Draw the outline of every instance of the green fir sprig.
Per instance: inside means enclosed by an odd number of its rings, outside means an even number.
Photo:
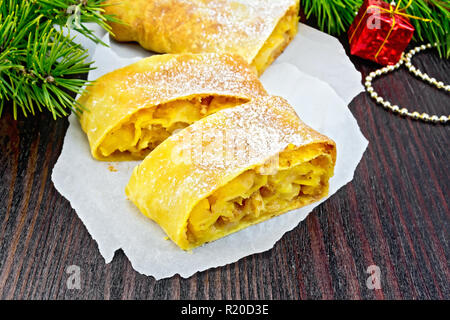
[[[411,21],[416,30],[415,37],[416,41],[436,43],[435,42],[441,43],[440,44],[437,49],[442,57],[450,58],[450,1],[446,0],[414,0],[412,5],[407,10],[408,13],[415,16],[432,19],[432,23],[419,20],[413,20]]]
[[[441,57],[450,58],[450,1],[446,0],[414,0],[411,5],[406,9],[406,13],[415,16],[432,20],[432,22],[428,22],[417,19],[410,20],[416,29],[415,37],[415,41],[437,43],[441,44],[438,48]],[[336,35],[346,32],[353,21],[356,13],[362,4],[364,0],[301,0],[301,6],[307,18],[314,18],[317,22],[318,27],[323,31]],[[402,8],[408,1],[404,0],[401,5]],[[391,1],[386,0],[389,4]]]
[[[0,117],[7,100],[12,105],[14,118],[20,113],[26,116],[47,110],[51,112],[54,118],[68,115],[71,111],[78,113],[82,111],[82,106],[74,100],[74,96],[82,93],[85,86],[91,84],[86,80],[77,77],[92,69],[91,63],[86,62],[88,51],[73,41],[74,37],[67,32],[63,33],[62,26],[79,32],[97,43],[101,42],[94,33],[83,25],[87,22],[95,22],[110,32],[107,21],[114,21],[114,18],[103,14],[103,0],[0,0]]]
[[[304,12],[307,19],[312,17],[316,19],[318,27],[322,30],[330,34],[338,35],[346,31],[351,24],[355,17],[355,12],[357,12],[363,1],[361,0],[301,0],[301,8]]]

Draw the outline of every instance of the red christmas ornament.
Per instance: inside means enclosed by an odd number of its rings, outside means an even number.
[[[408,17],[416,18],[404,13],[405,9],[399,9],[400,1],[398,6],[393,5],[379,0],[365,0],[348,32],[351,54],[370,60],[374,61],[382,65],[395,65],[400,59],[402,54],[411,40],[415,29],[410,23]]]

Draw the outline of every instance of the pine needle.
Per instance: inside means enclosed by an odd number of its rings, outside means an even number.
[[[91,64],[86,62],[88,55],[87,50],[75,43],[73,37],[64,34],[61,27],[68,27],[79,32],[93,41],[101,43],[100,39],[82,24],[89,22],[99,23],[105,30],[110,31],[107,21],[115,21],[115,18],[104,15],[104,0],[0,0],[0,117],[3,111],[6,101],[10,101],[12,106],[14,118],[20,113],[26,116],[47,110],[52,114],[54,119],[68,115],[71,111],[77,114],[83,111],[83,107],[76,102],[74,98],[77,94],[81,94],[85,86],[91,84],[86,80],[76,78],[92,69]]]

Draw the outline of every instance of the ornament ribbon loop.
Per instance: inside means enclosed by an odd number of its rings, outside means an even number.
[[[398,15],[412,19],[420,20],[423,21],[427,22],[431,22],[434,20],[411,15],[406,13],[405,11],[412,5],[413,1],[414,0],[409,0],[408,4],[405,7],[401,8],[400,7],[402,0],[399,0],[398,4],[394,7],[391,3],[389,9],[383,8],[379,6],[371,6],[377,8],[383,11],[387,12],[391,14],[391,16]]]

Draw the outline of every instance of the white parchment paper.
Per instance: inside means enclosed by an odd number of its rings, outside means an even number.
[[[275,64],[288,62],[294,65],[300,70],[319,79],[328,83],[343,100],[348,105],[364,88],[361,83],[362,77],[360,73],[356,71],[339,40],[334,37],[301,23],[299,29],[299,34],[275,62]]]
[[[234,262],[246,256],[271,249],[276,242],[288,231],[296,227],[320,202],[288,213],[196,249],[189,253],[181,250],[169,240],[165,240],[165,234],[157,224],[143,216],[133,204],[126,198],[124,190],[133,169],[139,162],[106,163],[94,160],[91,156],[87,139],[75,117],[70,116],[70,124],[65,139],[62,152],[53,170],[52,179],[57,190],[68,199],[89,232],[96,241],[102,255],[107,263],[111,261],[117,249],[122,248],[136,271],[160,279],[179,274],[183,277],[188,277],[197,272]],[[318,45],[304,48],[298,47],[298,56],[303,58],[297,61],[290,57],[286,58],[289,63],[279,61],[268,69],[262,77],[262,82],[270,93],[282,96],[289,100],[303,120],[317,130],[333,139],[337,145],[338,153],[335,175],[330,182],[330,196],[347,183],[352,180],[354,172],[368,144],[347,106],[351,95],[350,90],[339,86],[338,82],[354,81],[356,72],[353,66],[342,62],[342,50],[330,38],[315,30],[303,27],[307,35],[316,41]],[[89,79],[94,79],[103,74],[138,60],[150,54],[135,45],[111,43],[111,48],[97,47],[93,57],[98,68],[89,74]],[[339,81],[333,81],[332,71],[320,75],[309,66],[322,50],[327,50],[327,59],[336,61],[339,72]],[[348,86],[355,94],[361,90],[357,87]],[[107,34],[102,40],[109,43]],[[299,37],[304,37],[301,30]],[[329,66],[333,66],[332,62],[328,61]]]

